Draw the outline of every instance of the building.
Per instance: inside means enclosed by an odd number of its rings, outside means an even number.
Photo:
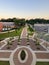
[[[38,32],[44,32],[49,33],[49,24],[34,24],[34,29]]]
[[[0,23],[0,31],[2,31],[3,27],[3,23],[1,21]]]
[[[13,28],[15,28],[15,26],[14,22],[0,22],[0,31],[7,30],[8,29],[9,30]]]
[[[3,26],[5,27],[9,27],[14,28],[15,24],[14,26],[14,22],[3,22]]]

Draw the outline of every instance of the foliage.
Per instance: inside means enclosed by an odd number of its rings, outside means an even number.
[[[28,35],[32,36],[34,32],[33,27],[32,29],[29,25],[28,28]]]
[[[24,18],[20,19],[16,18],[10,18],[6,19],[1,19],[0,21],[5,22],[15,22],[16,25],[24,25],[26,23],[33,25],[36,23],[41,23],[48,24],[49,22],[49,20],[37,18],[35,19],[25,20]]]
[[[43,24],[48,24],[49,22],[49,20],[43,19],[39,19],[41,18],[37,19],[34,19],[26,20],[27,23],[33,25],[37,23],[41,24],[45,23]]]
[[[49,65],[49,62],[37,62],[36,65]]]
[[[26,51],[22,50],[20,56],[22,61],[23,60],[24,60],[26,56],[25,52]]]
[[[9,32],[5,33],[0,33],[0,39],[3,39],[9,37],[19,36],[21,34],[22,28],[18,28],[20,29],[17,29],[14,31],[7,33]]]
[[[10,42],[8,40],[7,45],[7,49],[10,49]]]
[[[9,61],[0,61],[0,65],[10,65]]]
[[[29,25],[28,27],[28,30],[31,32],[35,31],[33,29],[33,27],[32,29]]]

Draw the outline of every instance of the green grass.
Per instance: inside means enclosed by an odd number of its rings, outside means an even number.
[[[33,32],[35,31],[29,26],[28,27],[28,31]]]
[[[0,65],[10,65],[9,61],[0,61]],[[36,65],[49,65],[49,62],[37,62]]]
[[[33,35],[33,32],[29,32],[31,33],[28,33],[28,35]]]
[[[0,61],[0,65],[10,65],[9,61]]]
[[[37,35],[38,33],[37,37],[41,39],[43,39],[49,42],[49,35],[47,35],[45,36],[46,33],[45,32],[39,33],[38,31]]]
[[[28,28],[28,33],[29,31],[28,35],[33,35],[34,31],[29,25]]]
[[[22,28],[21,28],[19,29],[18,29],[12,32],[2,33],[0,35],[0,40],[5,38],[10,37],[19,36],[21,34]]]
[[[37,62],[36,65],[49,65],[49,62]]]
[[[49,35],[45,36],[44,35],[43,39],[49,42]]]

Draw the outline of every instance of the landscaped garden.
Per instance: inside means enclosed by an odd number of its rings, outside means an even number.
[[[38,31],[37,36],[39,39],[42,39],[49,42],[49,34],[44,32],[40,33]]]
[[[0,65],[10,65],[9,61],[0,61]],[[37,62],[36,65],[49,65],[49,62]]]
[[[28,35],[33,35],[34,31],[29,25],[28,28]]]
[[[41,39],[43,38],[46,33],[44,32],[39,33],[41,32],[37,32],[37,37]]]
[[[43,38],[45,40],[49,42],[49,35],[47,35],[45,34]]]
[[[14,31],[9,32],[11,31],[7,31],[7,33],[0,33],[0,40],[4,39],[8,37],[20,36],[21,32],[22,32],[22,28],[18,28],[20,29],[17,29]]]
[[[36,65],[49,65],[49,62],[37,62]]]
[[[0,61],[0,65],[10,65],[9,61]]]
[[[0,39],[4,39],[9,37],[9,41],[8,40],[6,45],[3,48],[1,48],[1,50],[8,50],[9,51],[9,50],[13,50],[16,49],[18,47],[18,45],[21,45],[22,44],[23,45],[22,43],[22,39],[20,39],[20,36],[23,28],[21,27],[21,28],[17,28],[17,29],[15,29],[14,31],[11,31],[11,32],[10,31],[7,31],[6,33],[0,33]],[[35,31],[30,26],[28,26],[28,30],[27,31],[28,31],[28,37],[27,37],[27,42],[26,42],[23,40],[23,43],[26,44],[26,46],[29,45],[31,49],[35,51],[46,51],[46,49],[45,49],[40,45],[40,42],[38,38],[43,38],[44,35],[45,35],[45,33],[40,33],[40,34],[38,33],[39,35],[35,36],[34,38],[35,40],[29,39],[29,36],[33,36],[34,33]],[[10,62],[9,61],[0,61],[0,65],[10,65]],[[36,65],[49,65],[49,62],[37,62]],[[26,56],[24,51],[21,52],[21,59],[24,60]],[[15,39],[15,37],[14,36],[18,36],[19,38],[18,39]],[[24,42],[25,42],[25,43]],[[29,42],[29,43],[28,43]],[[21,43],[21,44],[20,43]],[[27,44],[26,44],[27,43]]]

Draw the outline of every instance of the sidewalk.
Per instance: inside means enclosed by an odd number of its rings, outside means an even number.
[[[24,27],[22,31],[20,39],[21,38],[27,38],[27,27]]]

